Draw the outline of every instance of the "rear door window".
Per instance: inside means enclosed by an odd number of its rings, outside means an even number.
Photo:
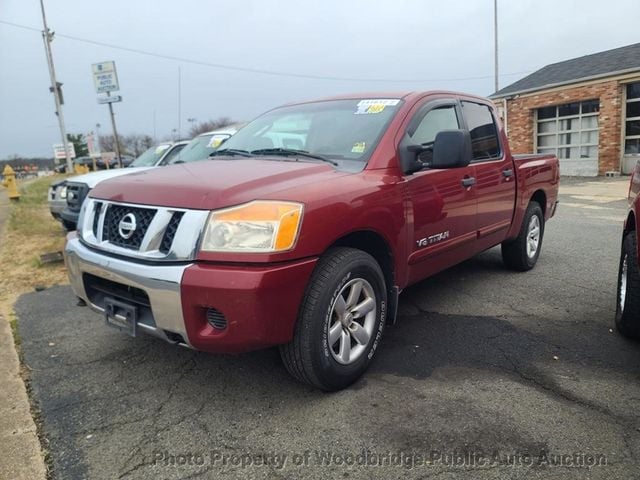
[[[501,156],[501,152],[496,123],[489,107],[485,105],[466,101],[462,101],[463,114],[470,133],[472,145],[472,161],[478,161],[497,158]]]

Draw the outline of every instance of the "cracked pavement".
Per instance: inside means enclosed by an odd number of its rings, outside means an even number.
[[[77,306],[68,286],[22,296],[16,307],[25,362],[31,370],[32,391],[42,411],[43,428],[49,443],[56,478],[128,479],[247,478],[488,478],[631,479],[640,471],[640,343],[628,341],[612,331],[621,222],[627,203],[613,195],[590,192],[584,181],[570,181],[563,187],[559,212],[547,226],[539,265],[532,272],[516,273],[504,270],[496,248],[406,290],[401,296],[399,322],[386,330],[384,340],[370,371],[352,388],[333,394],[320,393],[289,378],[275,349],[237,356],[210,355],[175,347],[149,337],[131,338],[106,327],[99,316]],[[607,464],[590,468],[528,463],[526,454],[537,460],[541,450],[550,455],[603,455]],[[434,461],[410,467],[407,460],[364,466],[344,464],[364,451],[375,454],[421,455]],[[456,461],[455,453],[496,456],[498,462],[482,465]],[[335,454],[327,466],[322,454]]]

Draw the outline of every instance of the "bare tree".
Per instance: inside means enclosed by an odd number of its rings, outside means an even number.
[[[149,148],[153,146],[155,142],[151,136],[142,134],[130,134],[128,135],[119,135],[120,150],[123,154],[127,154],[136,157]],[[106,152],[111,152],[115,151],[115,141],[113,135],[100,136],[99,140],[101,151]]]
[[[113,135],[103,135],[99,137],[99,143],[101,152],[115,152],[115,140]],[[122,141],[122,136],[119,136],[119,144],[121,153],[125,153],[124,145]]]
[[[124,145],[127,152],[132,156],[137,157],[149,148],[153,146],[155,142],[152,137],[148,135],[131,134],[123,137],[122,142]]]
[[[191,138],[203,133],[219,129],[237,123],[237,122],[228,117],[221,117],[217,119],[201,122],[195,125],[190,129],[189,134]]]

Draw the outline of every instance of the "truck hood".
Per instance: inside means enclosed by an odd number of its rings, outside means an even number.
[[[91,193],[91,197],[112,201],[182,208],[210,210],[243,203],[258,199],[305,200],[287,197],[286,190],[306,184],[324,182],[328,182],[349,173],[337,171],[328,164],[288,161],[279,158],[274,160],[259,159],[208,160],[148,170],[101,183]]]
[[[94,188],[99,183],[106,180],[137,172],[143,171],[153,167],[131,167],[125,168],[103,170],[71,177],[67,179],[68,182],[88,184],[89,188]]]

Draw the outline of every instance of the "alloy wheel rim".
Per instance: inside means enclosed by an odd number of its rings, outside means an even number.
[[[342,365],[349,365],[358,360],[366,351],[373,337],[377,312],[377,299],[373,288],[367,280],[360,278],[355,278],[344,285],[335,299],[332,306],[327,335],[329,349],[334,359]]]
[[[627,283],[627,276],[628,268],[627,255],[625,255],[623,259],[620,274],[620,283],[619,304],[620,312],[624,311],[625,301],[626,297]]]
[[[526,249],[528,258],[533,258],[536,254],[539,248],[541,228],[540,227],[540,221],[537,215],[533,215],[530,220],[527,231],[527,238]]]

